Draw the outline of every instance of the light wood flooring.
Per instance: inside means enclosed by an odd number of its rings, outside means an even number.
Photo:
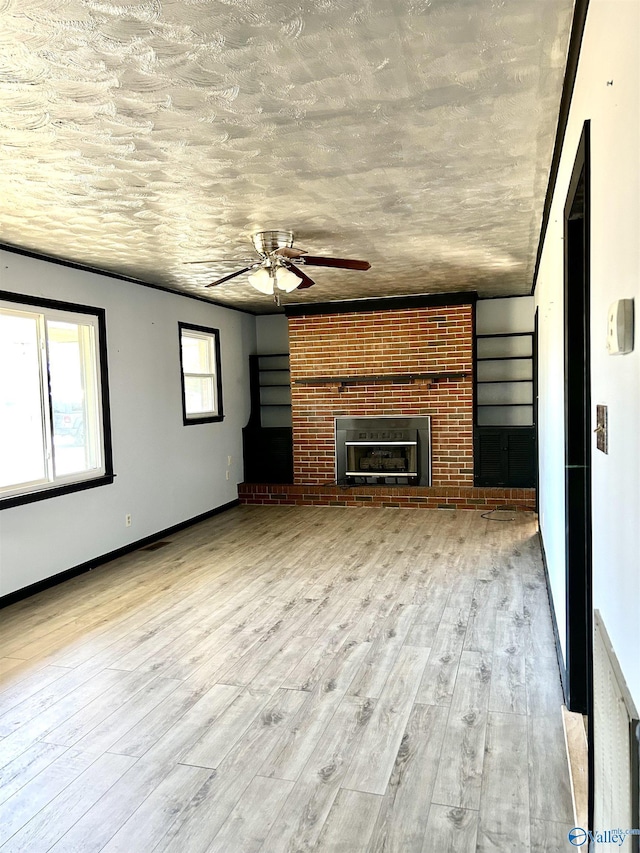
[[[303,853],[470,853],[474,851],[566,851],[572,810],[562,728],[560,684],[534,515],[522,513],[513,521],[487,520],[477,512],[311,507],[238,507],[171,537],[163,548],[139,551],[0,611],[0,853]]]

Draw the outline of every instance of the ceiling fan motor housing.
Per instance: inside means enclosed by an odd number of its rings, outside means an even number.
[[[251,239],[256,250],[262,256],[267,256],[278,249],[286,247],[290,248],[293,246],[294,236],[292,231],[271,230],[269,231],[263,231],[253,234]]]

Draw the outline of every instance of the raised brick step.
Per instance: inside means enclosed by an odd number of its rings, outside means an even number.
[[[244,504],[338,506],[364,507],[362,506],[445,509],[484,510],[506,506],[525,511],[533,511],[535,506],[535,489],[433,487],[365,486],[342,487],[335,485],[302,485],[241,483],[238,487],[239,500]]]

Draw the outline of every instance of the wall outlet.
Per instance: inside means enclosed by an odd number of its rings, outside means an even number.
[[[226,472],[226,480],[229,480],[230,478],[230,473],[228,469]]]
[[[231,466],[232,462],[232,457],[230,454],[228,457],[228,463],[227,461],[228,466]]]
[[[132,518],[131,514],[126,514],[125,517],[125,527],[131,527],[132,522]]]

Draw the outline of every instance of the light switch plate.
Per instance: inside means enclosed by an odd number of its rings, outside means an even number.
[[[596,407],[596,425],[597,449],[606,454],[608,454],[608,406],[599,404]]]

